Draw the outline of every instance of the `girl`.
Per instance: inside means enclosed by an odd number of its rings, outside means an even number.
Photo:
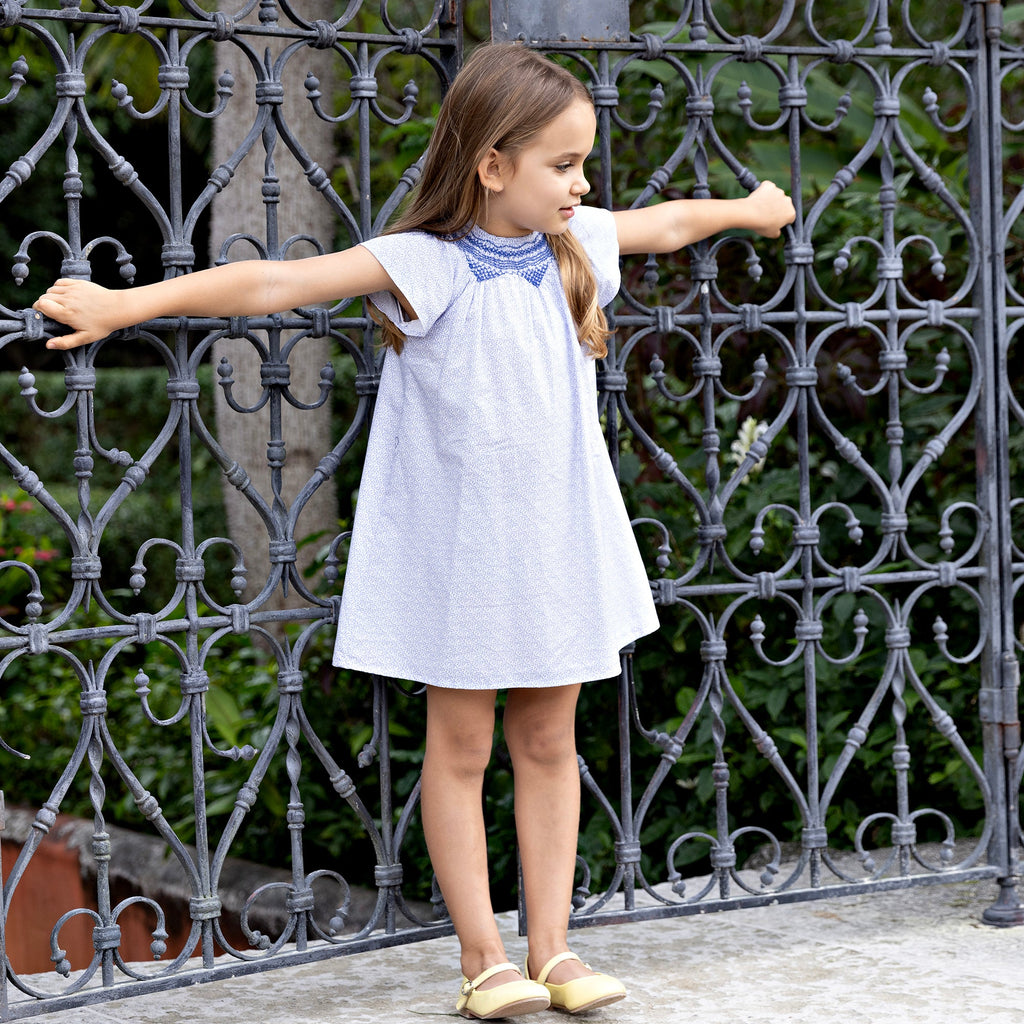
[[[464,1016],[488,1019],[554,1008],[573,1013],[612,1003],[626,995],[623,984],[584,965],[567,947],[579,816],[580,784],[574,737],[574,710],[582,682],[618,675],[620,648],[659,627],[650,588],[602,438],[595,395],[595,359],[605,355],[608,330],[602,309],[617,294],[619,254],[673,251],[726,228],[747,228],[771,238],[795,218],[793,204],[769,182],[742,200],[669,201],[649,208],[613,213],[579,205],[589,188],[583,170],[597,128],[587,89],[571,73],[518,44],[479,47],[444,99],[415,198],[392,232],[347,250],[297,261],[234,263],[126,291],[61,279],[34,306],[74,330],[47,345],[62,350],[103,338],[121,327],[168,315],[228,317],[265,314],[352,296],[369,295],[383,327],[386,352],[360,491],[337,635],[335,665],[427,684],[427,735],[422,777],[422,820],[432,864],[460,943],[463,983],[455,1008]],[[528,955],[522,972],[508,961],[490,906],[481,784],[492,749],[497,690],[507,689],[504,730],[515,776],[515,812],[528,924]]]

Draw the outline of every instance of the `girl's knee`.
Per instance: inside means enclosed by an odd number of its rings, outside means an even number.
[[[449,771],[461,776],[482,775],[491,758],[494,735],[494,695],[469,691],[440,691],[432,687],[428,691],[428,705],[425,758],[425,767]]]
[[[575,709],[579,686],[532,691],[516,691],[509,696],[504,717],[504,729],[506,741],[514,766],[517,761],[521,764],[528,762],[540,765],[555,765],[569,758],[575,761]]]
[[[428,733],[425,753],[424,770],[439,768],[445,772],[462,777],[482,776],[491,759],[493,746],[493,733],[486,736],[463,736],[436,730],[433,734]]]
[[[514,767],[528,763],[540,766],[550,766],[559,764],[570,758],[575,760],[576,754],[574,726],[572,721],[565,722],[536,718],[531,721],[511,724],[506,720],[505,727],[505,738]]]
[[[438,728],[428,727],[424,766],[425,770],[438,770],[461,777],[482,776],[491,759],[493,747],[493,729],[482,732],[466,732],[444,727]]]

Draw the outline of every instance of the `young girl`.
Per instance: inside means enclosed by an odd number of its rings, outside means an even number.
[[[579,205],[589,188],[582,169],[595,140],[596,118],[588,91],[571,73],[520,45],[479,47],[446,94],[415,198],[392,232],[344,251],[299,261],[243,261],[124,291],[62,279],[34,304],[38,311],[74,329],[47,346],[62,350],[103,338],[118,328],[169,315],[238,317],[368,294],[382,322],[386,352],[360,491],[335,648],[336,665],[427,684],[427,735],[422,777],[422,820],[432,864],[461,946],[463,983],[455,1008],[466,1017],[490,1019],[554,1007],[574,1014],[624,997],[623,984],[582,964],[567,946],[579,816],[580,782],[574,740],[574,711],[581,683],[618,675],[620,648],[659,627],[647,578],[603,441],[595,394],[595,360],[606,353],[607,324],[601,309],[617,294],[619,254],[673,251],[726,228],[745,228],[773,238],[795,217],[791,200],[770,182],[740,200],[673,201],[638,210],[612,213]],[[528,924],[528,953],[523,971],[508,962],[489,899],[481,784],[493,743],[496,692],[507,689],[504,730],[515,778],[515,812]]]

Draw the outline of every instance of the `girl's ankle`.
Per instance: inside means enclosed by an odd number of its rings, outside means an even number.
[[[564,952],[568,952],[568,946],[560,948],[554,947],[540,949],[536,952],[529,952],[526,961],[526,967],[529,973],[529,977],[535,980],[550,962],[554,958]]]
[[[501,963],[509,962],[509,958],[502,947],[469,951],[463,953],[460,959],[460,966],[465,977],[472,981],[485,971]]]
[[[551,968],[545,982],[552,984],[562,984],[575,978],[595,973],[576,956],[573,955],[562,960]],[[531,952],[527,958],[526,965],[528,972],[528,977],[532,980],[537,980],[551,962],[563,953],[570,952],[566,946],[560,949],[544,950],[535,954]]]

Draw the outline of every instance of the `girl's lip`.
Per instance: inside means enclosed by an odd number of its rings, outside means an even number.
[[[574,216],[575,210],[575,206],[570,206],[561,208],[561,212],[570,218]]]

